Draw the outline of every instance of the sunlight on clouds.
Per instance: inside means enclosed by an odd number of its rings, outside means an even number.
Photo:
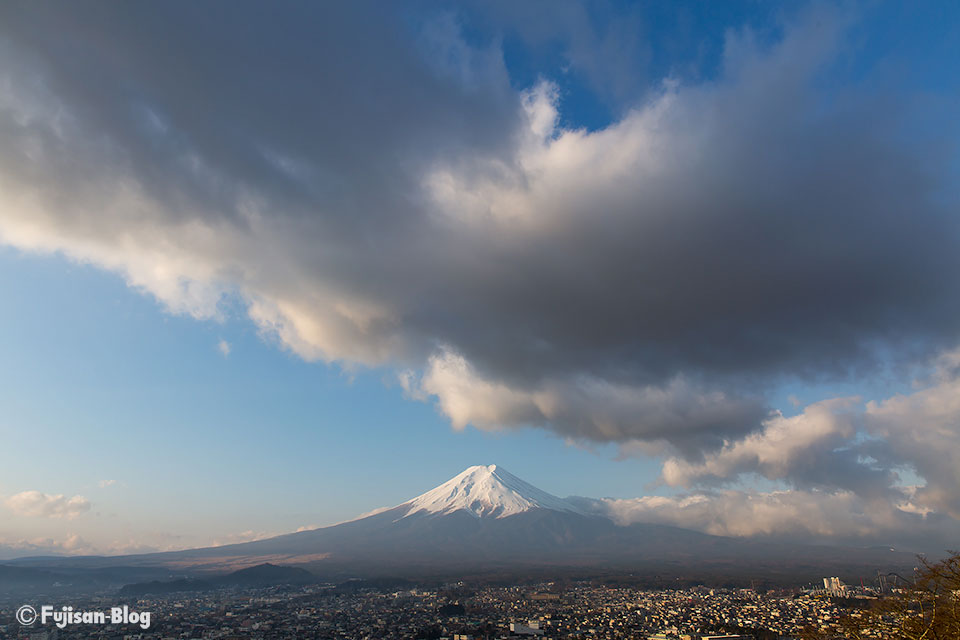
[[[715,535],[745,537],[754,536],[791,536],[800,540],[810,535],[845,539],[870,538],[899,527],[915,525],[906,517],[900,521],[888,505],[867,503],[850,491],[821,492],[809,491],[746,492],[727,490],[708,494],[690,494],[670,497],[652,496],[635,499],[606,499],[591,505],[594,510],[609,516],[619,523],[651,522],[693,529]]]
[[[726,479],[750,472],[757,472],[769,479],[782,479],[788,477],[798,458],[808,454],[814,449],[831,450],[854,437],[855,428],[849,411],[859,402],[859,398],[842,398],[822,401],[806,407],[800,415],[788,418],[778,414],[764,421],[762,431],[748,435],[744,439],[727,443],[722,450],[707,454],[703,462],[695,463],[676,458],[668,458],[663,465],[663,480],[670,485],[690,486],[706,479]]]
[[[443,413],[449,417],[455,428],[462,429],[469,425],[490,430],[548,424],[558,432],[599,442],[625,442],[630,440],[667,441],[680,450],[697,449],[722,434],[744,432],[764,410],[750,401],[727,396],[722,392],[699,389],[680,376],[662,386],[614,384],[602,379],[586,376],[551,380],[533,389],[525,390],[482,377],[463,356],[448,349],[432,357],[426,373],[420,381],[414,380],[410,371],[401,377],[401,383],[411,396],[424,399],[434,397]]]

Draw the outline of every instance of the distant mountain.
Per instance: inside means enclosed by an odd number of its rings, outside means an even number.
[[[156,580],[152,581],[125,585],[120,590],[120,595],[129,596],[160,595],[174,593],[205,591],[215,589],[216,585],[211,581],[189,578],[179,578],[174,580],[164,581]]]
[[[280,566],[268,563],[258,565],[239,570],[218,578],[215,582],[220,585],[231,586],[257,586],[294,585],[311,584],[317,582],[317,576],[302,568],[287,566]]]
[[[136,596],[152,594],[164,594],[182,592],[204,591],[228,587],[257,588],[285,585],[299,585],[312,584],[318,581],[316,576],[307,570],[297,567],[281,566],[265,563],[219,576],[215,576],[207,579],[181,578],[168,581],[152,581],[125,585],[120,591],[121,595]]]
[[[122,557],[16,561],[21,566],[91,568],[107,564],[152,567],[194,567],[198,575],[235,572],[229,575],[250,575],[254,585],[258,576],[272,579],[286,565],[304,566],[325,579],[432,576],[498,572],[530,575],[560,571],[634,573],[654,575],[767,576],[812,579],[828,575],[872,575],[879,569],[913,567],[913,555],[887,550],[765,543],[710,535],[674,527],[651,524],[619,525],[604,515],[590,513],[582,499],[565,500],[538,489],[496,465],[472,467],[434,489],[401,504],[346,523],[252,542],[219,547]]]

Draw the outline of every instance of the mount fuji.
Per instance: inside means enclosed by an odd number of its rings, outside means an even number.
[[[497,465],[471,467],[443,484],[401,505],[408,508],[405,518],[419,513],[448,514],[463,511],[477,518],[493,517],[504,518],[535,509],[547,509],[562,512],[585,514],[568,502],[539,489],[515,476]]]
[[[12,564],[42,568],[95,568],[123,566],[206,573],[226,572],[265,563],[301,566],[328,580],[349,577],[431,577],[488,574],[534,575],[619,573],[683,575],[707,577],[752,575],[815,578],[824,575],[856,575],[882,568],[912,566],[913,555],[886,550],[766,543],[711,535],[674,527],[642,523],[623,525],[592,511],[590,498],[563,499],[539,489],[496,465],[471,467],[443,484],[412,499],[344,523],[245,543],[208,548],[120,557],[50,558],[21,559]]]

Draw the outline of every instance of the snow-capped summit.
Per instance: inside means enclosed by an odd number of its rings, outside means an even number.
[[[478,518],[502,518],[538,508],[566,512],[581,513],[579,509],[562,499],[541,490],[520,479],[497,465],[472,466],[443,484],[401,505],[410,507],[404,517],[423,512],[445,514],[463,510]]]

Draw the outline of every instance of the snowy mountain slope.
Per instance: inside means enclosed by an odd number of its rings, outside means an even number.
[[[539,489],[515,476],[497,465],[472,466],[447,482],[401,505],[408,508],[405,517],[418,513],[448,514],[462,510],[478,518],[504,518],[538,508],[564,512],[583,514],[581,510],[568,502]]]

